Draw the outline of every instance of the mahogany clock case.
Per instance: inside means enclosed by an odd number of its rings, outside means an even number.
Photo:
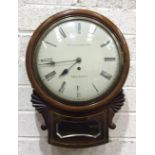
[[[42,130],[48,129],[48,143],[68,147],[75,147],[73,148],[82,147],[94,146],[97,145],[107,143],[109,139],[108,132],[108,128],[115,129],[116,125],[112,121],[115,114],[121,107],[125,99],[123,94],[122,87],[126,79],[128,73],[129,67],[129,52],[127,44],[125,39],[123,35],[119,29],[108,19],[102,15],[92,11],[78,9],[69,10],[63,11],[54,15],[50,17],[46,20],[37,28],[32,36],[30,41],[28,45],[26,59],[26,65],[28,76],[34,89],[31,100],[34,106],[42,115],[45,121],[45,124],[41,126]],[[39,40],[49,27],[62,20],[68,18],[68,19],[74,17],[84,17],[89,18],[107,27],[116,38],[119,44],[123,58],[123,62],[120,75],[114,86],[112,87],[110,91],[96,99],[92,102],[88,104],[82,104],[76,107],[75,104],[66,104],[62,101],[54,97],[54,95],[48,92],[39,81],[35,71],[35,66],[34,62],[35,52],[36,47]],[[65,101],[66,102],[70,101]]]
[[[54,15],[50,17],[41,24],[35,31],[32,36],[28,45],[26,57],[26,65],[28,76],[31,82],[32,86],[39,96],[45,100],[50,106],[58,110],[63,111],[76,113],[80,112],[84,112],[93,111],[98,109],[108,103],[115,97],[119,94],[126,79],[128,73],[129,67],[129,52],[127,44],[125,39],[123,35],[119,29],[108,19],[102,15],[99,14],[95,12],[88,10],[76,9],[72,9],[74,10],[69,10],[63,11]],[[121,50],[123,58],[123,63],[120,75],[116,83],[110,91],[105,95],[105,94],[101,96],[90,104],[84,104],[80,106],[75,106],[74,104],[70,105],[64,104],[62,100],[57,100],[54,96],[54,95],[49,94],[44,88],[36,76],[34,64],[34,52],[36,48],[38,42],[41,37],[50,26],[54,24],[63,19],[73,17],[77,17],[77,16],[90,18],[91,19],[95,20],[100,23],[109,28],[114,35],[117,39],[119,43]]]

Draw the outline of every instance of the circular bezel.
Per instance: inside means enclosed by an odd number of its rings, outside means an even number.
[[[108,19],[102,15],[92,11],[86,10],[76,9],[72,9],[74,10],[68,10],[61,12],[58,13],[50,17],[41,24],[35,31],[32,36],[28,45],[26,59],[26,65],[28,76],[31,82],[32,86],[35,90],[47,103],[56,108],[60,110],[63,110],[73,112],[78,112],[85,111],[94,110],[108,103],[120,92],[125,81],[128,73],[129,67],[129,52],[127,44],[123,35],[119,29]],[[78,106],[74,104],[64,104],[64,102],[68,102],[69,103],[70,101],[59,99],[59,97],[56,97],[44,89],[43,85],[39,82],[37,77],[36,76],[36,71],[34,61],[34,57],[35,51],[37,44],[42,36],[50,26],[54,25],[60,21],[66,19],[70,18],[74,18],[75,17],[79,17],[83,18],[85,17],[95,21],[100,24],[100,26],[104,25],[103,26],[108,28],[112,33],[112,34],[117,40],[122,53],[123,60],[120,74],[119,79],[115,82],[117,82],[110,91],[103,95],[102,95],[94,100],[88,102],[90,102],[91,103],[83,104],[79,104]]]

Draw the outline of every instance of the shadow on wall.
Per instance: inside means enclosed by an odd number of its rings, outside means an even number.
[[[93,147],[77,149],[67,148],[55,146],[48,144],[48,140],[46,134],[47,136],[47,130],[43,131],[43,133],[40,129],[41,124],[42,126],[43,121],[40,117],[38,112],[36,112],[36,119],[38,130],[40,134],[40,138],[38,146],[40,151],[38,155],[114,155],[112,154],[118,155],[122,155],[122,151],[124,143],[123,141],[119,141],[116,139],[115,138],[109,141],[110,142],[104,145],[101,145]],[[113,135],[113,137],[125,137],[126,130],[128,127],[128,116],[124,121],[117,124],[117,121],[119,121],[121,116],[121,115],[118,111],[117,116],[115,116],[114,123],[116,123],[117,127],[116,127],[115,131],[111,131],[109,136]],[[128,105],[126,105],[126,110],[128,110]],[[126,104],[129,102],[127,101],[126,101]],[[120,124],[122,125],[117,125]]]

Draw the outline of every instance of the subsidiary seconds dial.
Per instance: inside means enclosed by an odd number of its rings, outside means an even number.
[[[112,33],[106,26],[102,25],[94,20],[84,17],[76,17],[70,18],[63,19],[48,28],[43,34],[39,40],[35,49],[35,55],[34,59],[35,69],[36,75],[40,84],[42,85],[43,89],[55,98],[63,101],[78,102],[89,102],[95,99],[102,97],[113,88],[118,79],[120,75],[123,60],[121,50],[118,42],[116,38]]]

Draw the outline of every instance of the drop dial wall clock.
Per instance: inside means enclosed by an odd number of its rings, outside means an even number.
[[[115,128],[115,124],[112,123],[112,118],[115,112],[119,110],[123,103],[124,99],[122,88],[127,76],[129,68],[129,54],[126,42],[120,30],[107,18],[95,12],[84,10],[75,9],[73,10],[67,10],[56,14],[50,17],[46,20],[37,28],[32,36],[27,49],[26,62],[27,72],[33,88],[34,90],[32,97],[33,106],[41,113],[45,121],[45,125],[41,127],[44,129],[48,129],[48,139],[49,143],[69,147],[83,147],[96,145],[108,142],[108,128]]]

